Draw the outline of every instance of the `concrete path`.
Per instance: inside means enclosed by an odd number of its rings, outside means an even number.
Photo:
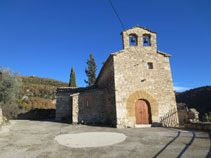
[[[211,157],[211,134],[204,132],[191,131],[163,128],[153,128],[131,129],[133,128],[125,129],[108,128],[102,127],[80,126],[75,126],[67,124],[43,121],[44,122],[36,121],[19,120],[17,121],[12,121],[12,124],[0,129],[0,139],[0,158],[174,158],[178,157],[191,158],[200,158]],[[100,132],[119,133],[125,135],[126,139],[119,143],[107,146],[86,148],[73,148],[61,145],[55,139],[56,136],[66,134],[72,134],[85,133],[83,132],[96,133]],[[92,136],[93,142],[101,136],[98,136],[94,138]]]

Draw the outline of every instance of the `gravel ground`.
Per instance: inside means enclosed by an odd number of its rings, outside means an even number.
[[[126,129],[121,129],[102,127],[84,126],[78,125],[76,126],[68,124],[45,121],[14,120],[16,121],[11,121],[11,124],[0,128],[0,158],[74,158],[139,158],[173,158],[177,157],[192,158],[207,158],[211,157],[211,134],[206,132],[194,131],[190,131],[168,128],[159,128],[161,127],[134,129],[130,128]],[[83,146],[79,148],[69,147],[59,144],[57,139],[62,135],[72,136],[72,134],[79,134],[75,137],[71,137],[72,141],[67,139],[62,141],[70,144],[74,142],[83,145],[88,144],[95,145],[95,147],[86,147],[82,148]],[[88,136],[83,139],[76,139],[80,134],[83,136]],[[107,142],[111,143],[110,145],[104,143]],[[71,135],[65,135],[70,133]],[[103,139],[105,142],[101,142]],[[108,146],[102,146],[103,144]]]

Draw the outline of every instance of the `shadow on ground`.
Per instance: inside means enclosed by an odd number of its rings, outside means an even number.
[[[55,119],[55,111],[57,110],[53,109],[33,109],[27,112],[18,114],[18,115],[17,119],[21,119],[34,120],[42,120],[51,119]]]
[[[206,158],[211,158],[211,132],[207,133],[209,134],[210,144],[209,152],[207,154]]]
[[[196,137],[195,131],[188,131],[192,133],[192,136],[190,140],[176,157],[177,158],[181,158],[183,155],[192,144],[194,142],[195,138],[204,139],[209,139],[210,141],[210,145],[209,150],[205,158],[211,158],[211,132],[208,132],[209,138],[205,137]],[[166,150],[168,146],[178,139],[180,137],[181,133],[182,132],[178,131],[177,135],[171,140],[157,153],[153,156],[153,158],[157,158],[160,154]]]

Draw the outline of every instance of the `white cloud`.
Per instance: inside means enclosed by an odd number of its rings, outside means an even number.
[[[190,89],[190,88],[178,86],[173,86],[175,91],[180,92],[186,91],[186,90]]]

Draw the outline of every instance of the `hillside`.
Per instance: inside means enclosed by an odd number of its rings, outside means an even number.
[[[32,76],[21,76],[22,80],[23,83],[26,84],[34,84],[45,85],[49,86],[62,87],[68,86],[68,83],[67,83],[60,81],[51,79],[38,77]]]
[[[66,83],[59,81],[51,79],[46,78],[42,78],[33,76],[21,76],[22,80],[22,88],[21,93],[19,97],[19,107],[24,109],[27,110],[36,109],[34,108],[43,109],[55,109],[56,97],[56,88],[61,87],[67,87],[68,85],[68,83]]]
[[[185,103],[188,107],[189,108],[195,108],[200,113],[200,117],[201,117],[206,113],[211,112],[211,86],[204,86],[206,87],[201,87],[193,89],[180,93],[176,93],[176,97],[177,103]]]

